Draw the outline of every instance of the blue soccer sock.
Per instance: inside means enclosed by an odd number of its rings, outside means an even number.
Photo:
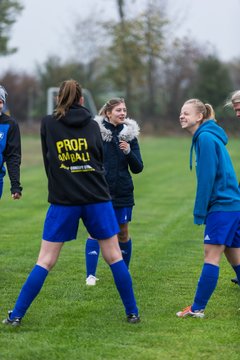
[[[132,242],[130,238],[127,242],[119,242],[119,245],[122,253],[123,259],[129,269],[129,264],[131,259],[132,249]]]
[[[199,279],[193,305],[192,306],[192,311],[199,310],[204,310],[212,294],[216,287],[219,275],[219,266],[213,265],[214,264],[205,263],[203,266],[201,275]]]
[[[97,267],[100,250],[100,248],[99,244],[97,240],[88,238],[86,242],[85,251],[86,270],[87,276],[91,275],[95,276]]]
[[[135,314],[138,315],[138,311],[132,285],[132,280],[130,274],[124,261],[120,259],[120,261],[110,265],[111,270],[114,278],[115,284],[119,293],[125,308],[125,311],[127,315],[131,314]]]
[[[238,283],[240,286],[240,265],[236,265],[238,266],[232,266],[232,267],[234,270],[238,279]]]
[[[48,270],[38,265],[35,265],[28,277],[21,290],[10,318],[11,319],[18,317],[22,318],[25,314],[27,310],[40,291],[48,274]]]
[[[3,180],[1,176],[0,178],[0,199],[2,197],[3,189]]]

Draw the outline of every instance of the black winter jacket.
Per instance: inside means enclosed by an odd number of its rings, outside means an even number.
[[[65,116],[58,120],[52,115],[47,116],[42,119],[41,128],[41,134],[42,150],[45,168],[48,179],[48,191],[49,189],[48,201],[53,204],[72,205],[80,205],[97,203],[111,200],[106,180],[104,175],[103,162],[103,145],[98,125],[92,118],[90,112],[85,108],[76,104],[71,107]]]
[[[10,180],[11,186],[11,190],[10,188],[12,194],[22,192],[22,188],[20,184],[20,175],[21,153],[21,141],[19,127],[16,121],[11,117],[5,114],[6,113],[1,113],[0,116],[0,178],[4,177],[6,172],[4,165],[5,161],[6,162],[8,173]]]
[[[129,119],[125,119],[124,123],[116,126],[108,122],[108,120],[101,116],[96,116],[95,119],[99,124],[102,137],[104,144],[104,160],[105,174],[112,198],[113,206],[116,207],[129,207],[134,205],[134,187],[132,178],[130,171],[135,174],[140,173],[143,169],[143,163],[137,138],[139,131],[139,127],[135,120]],[[119,147],[119,141],[122,140],[127,141],[130,146],[130,153],[126,156]]]

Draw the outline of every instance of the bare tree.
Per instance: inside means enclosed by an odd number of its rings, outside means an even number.
[[[190,38],[185,38],[183,39],[176,39],[172,44],[168,46],[167,56],[166,56],[162,70],[163,77],[162,78],[162,85],[165,90],[165,113],[169,119],[173,119],[177,116],[180,106],[187,96],[193,96],[193,85],[197,75],[197,70],[198,62],[205,54],[198,44]]]

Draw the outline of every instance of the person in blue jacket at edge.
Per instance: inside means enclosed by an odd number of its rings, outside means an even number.
[[[22,192],[22,187],[20,183],[20,176],[21,154],[21,141],[20,132],[18,124],[15,119],[8,115],[4,111],[4,107],[6,110],[6,104],[7,92],[5,88],[0,85],[0,198],[2,197],[4,181],[4,177],[6,174],[5,162],[7,167],[7,168],[11,186],[10,190],[11,192],[12,199],[17,200],[21,198]]]
[[[240,119],[240,90],[237,90],[232,93],[231,93],[230,97],[226,102],[225,106],[233,108],[234,111],[236,115],[236,117]],[[233,278],[232,277],[231,281],[236,284],[239,284],[238,281],[237,277]]]

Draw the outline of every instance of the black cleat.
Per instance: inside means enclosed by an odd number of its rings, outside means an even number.
[[[238,278],[236,277],[234,278],[231,279],[231,280],[234,284],[238,284],[239,286]]]
[[[20,317],[16,317],[12,319],[10,319],[10,318],[12,311],[8,311],[8,318],[4,319],[2,322],[3,324],[10,325],[14,327],[20,326],[21,324],[21,319]]]
[[[140,316],[135,314],[129,314],[127,317],[127,321],[130,323],[136,323],[140,322]]]

